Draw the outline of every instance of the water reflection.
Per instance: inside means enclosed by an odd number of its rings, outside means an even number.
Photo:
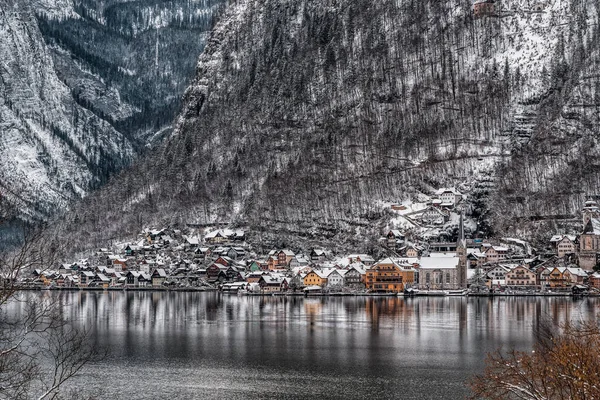
[[[91,368],[89,373],[73,384],[90,394],[103,393],[102,397],[125,398],[364,398],[366,394],[379,398],[463,398],[466,393],[464,379],[481,369],[485,352],[501,347],[529,348],[533,341],[533,328],[549,317],[559,322],[594,319],[599,301],[591,298],[574,301],[569,298],[415,298],[356,297],[338,298],[266,297],[241,297],[210,293],[136,292],[63,292],[42,294],[59,297],[66,318],[92,327],[97,346],[108,346],[111,351],[109,359]],[[141,387],[131,382],[144,382]]]

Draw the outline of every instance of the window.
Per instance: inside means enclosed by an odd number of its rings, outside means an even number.
[[[431,283],[430,282],[430,273],[426,273],[425,278],[427,284]]]
[[[451,279],[450,274],[451,273],[446,273],[446,283],[449,284]]]

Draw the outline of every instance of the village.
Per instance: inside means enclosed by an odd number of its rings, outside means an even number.
[[[417,295],[593,295],[600,292],[600,274],[597,270],[600,248],[600,209],[594,200],[587,201],[581,211],[582,229],[579,235],[559,234],[548,237],[548,248],[536,254],[526,242],[516,239],[491,240],[465,237],[465,220],[461,203],[465,196],[454,188],[443,188],[436,191],[425,205],[418,207],[393,204],[391,208],[403,219],[426,231],[454,219],[459,222],[457,240],[441,242],[439,234],[435,240],[411,240],[399,229],[391,229],[378,239],[384,255],[376,259],[370,254],[337,254],[331,249],[314,248],[307,251],[275,248],[266,254],[256,254],[242,229],[205,229],[201,235],[198,228],[187,234],[177,229],[147,229],[140,233],[135,243],[123,243],[111,248],[101,248],[91,257],[74,262],[32,271],[29,276],[21,276],[18,283],[23,288],[46,289],[167,290],[219,290],[224,292],[254,295]]]

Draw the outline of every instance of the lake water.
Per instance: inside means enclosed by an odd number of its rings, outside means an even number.
[[[551,317],[558,321],[595,318],[599,299],[541,298],[402,298],[338,297],[324,298],[282,297],[242,297],[212,293],[138,292],[63,292],[43,295],[60,296],[69,319],[93,327],[93,339],[96,345],[110,348],[110,354],[104,361],[87,367],[85,373],[69,384],[83,397],[119,399],[305,399],[355,399],[378,398],[425,399],[460,399],[469,394],[464,382],[472,375],[481,371],[485,353],[500,347],[526,350],[532,347],[534,327],[542,320]]]

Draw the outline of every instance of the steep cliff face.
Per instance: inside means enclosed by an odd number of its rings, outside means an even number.
[[[181,96],[192,77],[197,58],[203,49],[206,33],[211,27],[214,14],[218,11],[221,0],[167,1],[140,2],[89,0],[0,0],[0,200],[2,217],[28,219],[46,219],[57,211],[63,211],[70,203],[106,182],[108,178],[130,163],[146,148],[160,143],[171,131],[171,123],[180,105]]]
[[[48,215],[72,199],[80,196],[106,178],[109,171],[117,169],[129,163],[133,156],[133,149],[129,140],[107,123],[76,103],[71,96],[69,89],[58,78],[53,67],[53,60],[46,48],[35,19],[27,3],[16,0],[2,0],[0,4],[0,189],[2,201],[17,207],[22,218],[40,218]]]
[[[95,0],[72,0],[60,10],[45,1],[36,2],[36,13],[41,31],[49,47],[59,77],[70,89],[75,100],[128,136],[141,147],[155,145],[171,132],[171,123],[180,105],[181,95],[191,80],[197,58],[203,49],[205,38],[213,23],[213,19],[222,4],[222,0],[167,0],[149,1]]]
[[[129,226],[162,221],[237,221],[297,236],[354,234],[357,241],[386,223],[382,203],[407,199],[439,186],[458,185],[470,194],[477,216],[488,221],[497,232],[515,231],[517,221],[534,216],[542,218],[574,213],[583,197],[597,186],[598,174],[593,160],[597,154],[598,122],[597,97],[598,77],[598,1],[497,1],[493,14],[474,19],[471,1],[265,0],[232,0],[199,59],[196,78],[186,92],[184,109],[177,121],[176,134],[158,154],[136,169],[137,177],[126,176],[121,186],[108,188],[93,199],[95,205],[129,185],[122,204],[107,211],[103,226]]]

